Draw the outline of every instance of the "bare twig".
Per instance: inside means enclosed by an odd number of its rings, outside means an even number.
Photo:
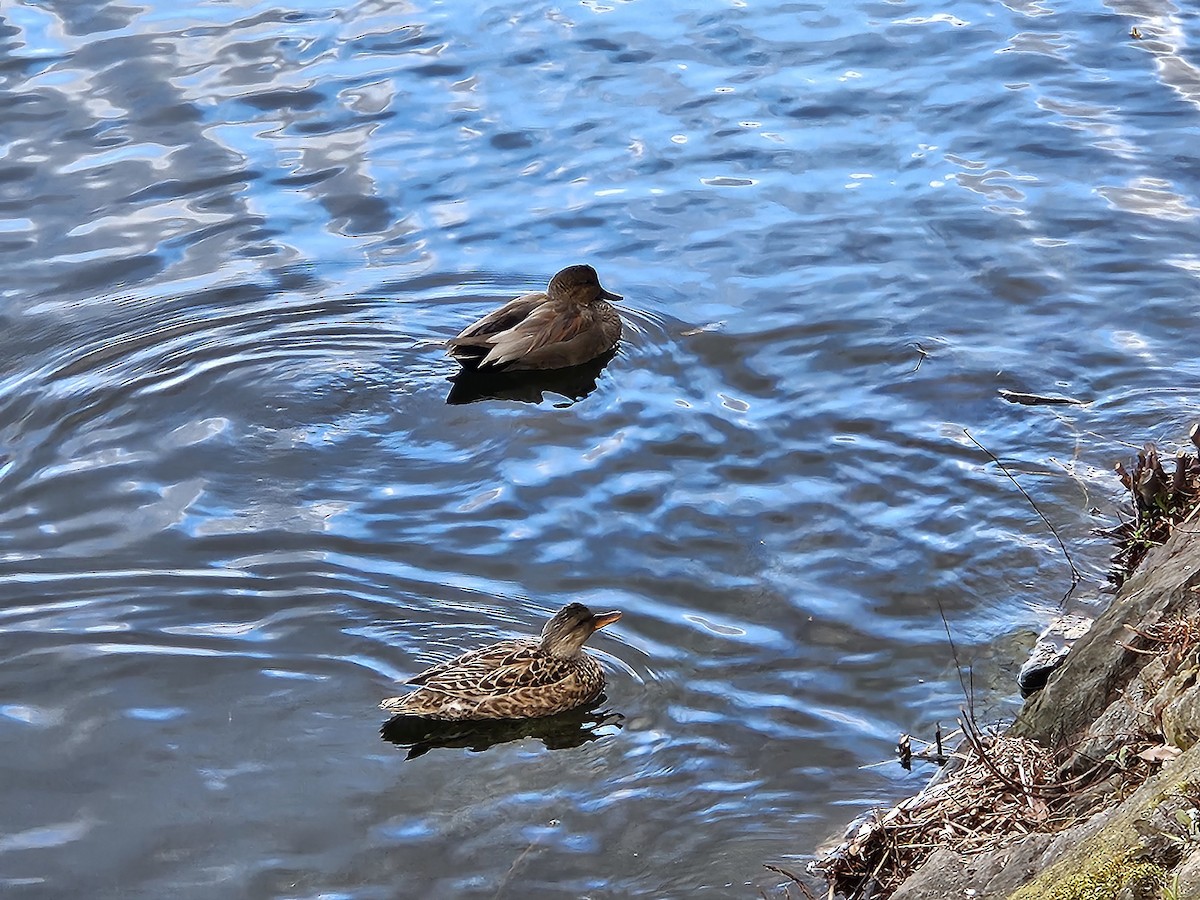
[[[493,897],[493,900],[502,896],[508,884],[527,855],[539,844],[539,840],[535,838],[515,859],[499,885],[497,890]]]
[[[1069,588],[1060,600],[1060,606],[1064,604],[1079,583],[1082,579],[1082,575],[1075,565],[1065,544],[1053,525],[1037,505],[1033,499],[1007,468],[995,455],[972,436],[966,428],[962,429],[970,441],[990,457],[1022,494],[1046,525],[1055,538],[1065,556],[1071,571],[1071,584]]]
[[[770,864],[764,864],[765,868],[778,874],[782,875],[798,886],[809,900],[817,900],[809,890],[806,884],[800,878],[797,874],[783,867]]]
[[[943,605],[939,596],[935,593],[934,598],[938,608],[940,617],[945,630],[952,658],[954,662],[957,676],[962,690],[965,702],[973,709],[973,697],[967,683],[963,678],[962,671],[963,667],[959,659],[957,650]]]
[[[912,342],[911,346],[914,346],[918,353],[919,357],[915,366],[910,372],[912,374],[918,371],[924,359],[930,355],[918,342]]]

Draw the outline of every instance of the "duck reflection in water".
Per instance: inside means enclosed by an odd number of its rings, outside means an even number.
[[[492,399],[514,401],[536,404],[543,403],[545,393],[556,394],[566,399],[564,406],[583,399],[595,390],[600,373],[616,353],[615,349],[584,364],[566,368],[549,370],[495,371],[491,369],[465,368],[450,379],[452,386],[446,398],[447,404],[456,405]]]
[[[621,714],[599,709],[607,698],[602,695],[591,704],[556,715],[536,719],[476,720],[447,721],[407,715],[396,715],[383,724],[380,731],[381,738],[407,750],[406,759],[415,759],[436,748],[460,749],[481,752],[499,744],[531,738],[540,740],[548,750],[573,748],[598,739],[622,728],[624,718]]]

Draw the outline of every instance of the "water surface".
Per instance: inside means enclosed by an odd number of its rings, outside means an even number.
[[[1019,650],[1054,613],[1070,577],[1054,536],[963,429],[1004,460],[1064,537],[1095,596],[1109,550],[1090,531],[1117,513],[1120,441],[1179,441],[1195,417],[1199,86],[1196,12],[1164,3],[899,2],[498,4],[15,0],[0,8],[0,740],[6,775],[0,814],[0,885],[15,897],[748,897],[780,883],[764,860],[799,868],[814,846],[859,812],[911,792],[923,778],[885,765],[897,735],[951,722],[964,701],[941,610],[984,717],[1011,715]],[[571,599],[626,613],[593,643],[609,674],[608,710],[624,720],[561,750],[528,736],[478,751],[442,747],[414,757],[380,739],[377,701],[426,664],[486,641],[528,634]],[[576,262],[590,262],[625,302],[626,339],[587,397],[452,404],[443,341],[485,310]],[[1079,396],[1085,407],[1028,407],[1004,403],[998,389]]]

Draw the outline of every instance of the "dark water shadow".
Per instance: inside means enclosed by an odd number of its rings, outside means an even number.
[[[466,721],[452,722],[398,714],[382,724],[380,738],[408,750],[405,759],[414,759],[436,748],[466,749],[472,752],[482,752],[496,745],[532,737],[541,741],[548,750],[573,748],[610,734],[609,728],[622,729],[624,720],[623,714],[598,709],[606,701],[603,696],[590,706],[543,718],[511,720]]]
[[[446,404],[457,405],[492,399],[515,401],[536,404],[543,402],[545,393],[557,394],[572,402],[580,401],[594,391],[600,374],[616,353],[615,349],[582,365],[561,369],[511,372],[486,370],[466,366],[450,379],[452,386],[446,398]]]

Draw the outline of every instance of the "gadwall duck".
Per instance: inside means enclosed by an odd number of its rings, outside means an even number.
[[[590,265],[572,265],[558,272],[550,281],[546,291],[533,292],[514,299],[468,327],[448,342],[448,353],[465,366],[493,370],[515,371],[564,368],[583,364],[614,349],[621,335],[621,319],[609,301],[621,301],[622,297],[602,288],[595,270]]]

